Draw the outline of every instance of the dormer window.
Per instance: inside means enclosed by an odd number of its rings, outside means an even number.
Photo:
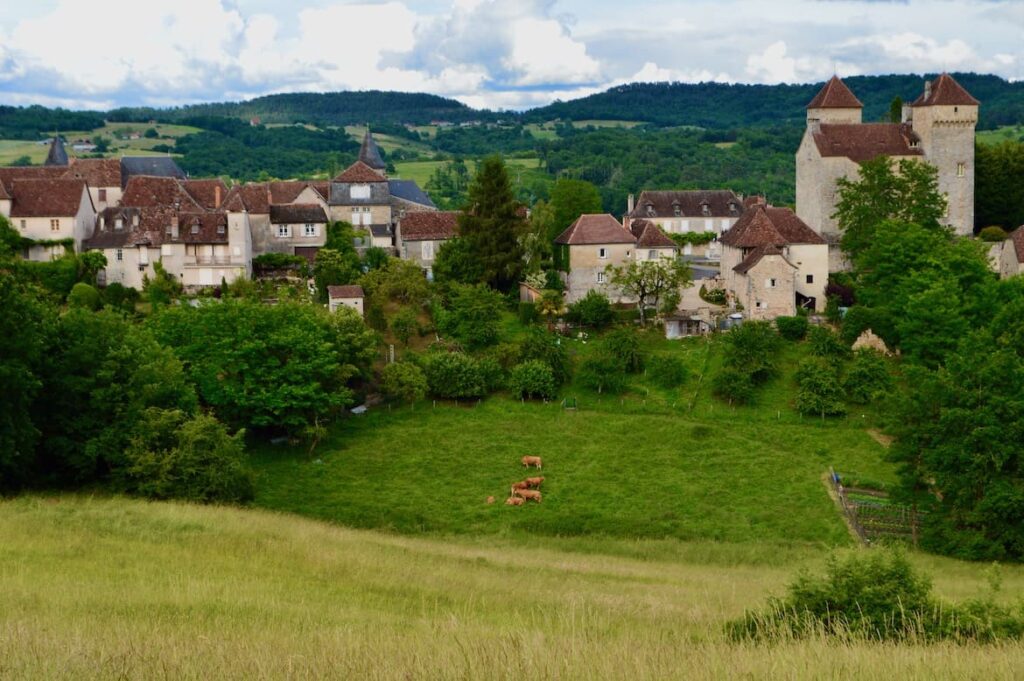
[[[679,205],[677,202],[673,202],[673,208],[674,216],[678,217],[681,216],[681,210]]]
[[[734,202],[730,202],[729,205],[729,210],[731,214],[736,214],[738,211],[738,207],[736,203]]]
[[[193,223],[191,227],[191,233],[195,235],[199,233],[200,229],[200,225],[197,223]]]
[[[371,190],[369,184],[352,184],[350,191],[350,195],[352,199],[363,199],[361,200],[369,199],[371,195]]]
[[[119,217],[115,219],[115,229],[118,230],[122,230],[123,228],[123,219]]]
[[[711,213],[709,204],[705,203],[701,203],[702,215],[705,216],[709,216]]]
[[[657,214],[652,204],[648,203],[647,205],[646,203],[646,211],[648,215],[649,216],[653,217]]]
[[[222,235],[226,233],[226,226],[223,224],[218,224],[217,229],[217,234]]]

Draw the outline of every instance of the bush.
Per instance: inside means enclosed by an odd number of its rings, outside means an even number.
[[[419,327],[418,315],[414,309],[408,307],[404,307],[397,312],[391,320],[390,327],[393,334],[404,346],[408,346],[410,340],[413,335],[418,333]]]
[[[384,393],[389,399],[411,402],[422,400],[426,396],[428,389],[428,383],[424,372],[417,365],[407,362],[395,362],[384,367],[381,376],[381,386]]]
[[[772,598],[765,610],[747,612],[742,618],[727,625],[727,631],[733,639],[769,639],[812,636],[822,634],[844,638],[876,640],[937,640],[946,639],[987,642],[1005,638],[1020,639],[1024,633],[1024,614],[1019,603],[1014,609],[996,605],[991,599],[970,601],[962,605],[944,604],[933,598],[931,580],[915,571],[903,554],[874,551],[851,555],[844,559],[832,556],[827,564],[825,574],[820,576],[803,573],[788,587],[788,594],[784,599]]]
[[[511,372],[508,383],[511,390],[515,395],[525,398],[538,398],[551,399],[556,395],[556,383],[551,367],[547,364],[538,360],[529,360],[514,367]]]
[[[476,360],[478,369],[483,383],[485,394],[491,393],[504,387],[505,381],[505,370],[496,358],[492,356],[484,356]]]
[[[681,356],[674,354],[663,353],[652,356],[647,367],[647,375],[654,384],[667,389],[676,388],[685,383],[689,373],[686,364]]]
[[[748,373],[753,384],[761,384],[777,372],[777,358],[781,345],[781,339],[771,322],[762,321],[746,321],[742,325],[732,328],[724,337],[724,365]]]
[[[713,393],[719,398],[727,401],[731,404],[749,404],[753,402],[755,391],[755,385],[751,374],[738,368],[726,366],[722,368],[715,376],[712,383]]]
[[[575,323],[600,329],[605,327],[613,321],[615,315],[610,302],[606,295],[592,289],[582,298],[569,306],[567,316],[569,320]]]
[[[445,309],[436,312],[435,323],[441,331],[454,337],[471,349],[480,348],[493,344],[498,339],[500,318],[504,306],[501,294],[484,284],[452,284],[448,304]]]
[[[482,397],[486,392],[486,384],[478,363],[470,356],[460,352],[436,352],[428,355],[423,362],[423,369],[427,380],[429,393],[439,398],[465,399]]]
[[[809,324],[806,316],[800,315],[796,316],[781,316],[775,319],[776,328],[781,336],[786,339],[792,341],[798,341],[803,339],[807,333]]]
[[[989,226],[982,229],[978,235],[980,240],[986,242],[1001,242],[1008,238],[1007,232],[1002,228],[998,226]]]
[[[519,321],[524,325],[530,325],[535,323],[538,318],[538,313],[536,304],[533,302],[525,301],[519,303],[518,312]]]
[[[182,285],[180,281],[164,269],[161,263],[158,261],[153,263],[154,271],[153,280],[144,274],[143,279],[143,295],[152,306],[167,305],[182,292]]]
[[[296,269],[305,272],[308,268],[308,262],[306,258],[290,254],[280,253],[266,253],[253,258],[252,264],[255,269],[262,271],[284,269]]]
[[[627,386],[627,376],[619,359],[605,352],[600,352],[585,359],[581,362],[576,375],[576,380],[581,386],[600,393],[608,392],[614,394],[619,394],[625,391]]]
[[[708,290],[705,285],[702,285],[699,291],[699,296],[707,302],[716,305],[725,305],[727,302],[727,292],[723,289],[719,288]]]
[[[639,332],[633,327],[624,327],[615,330],[608,334],[604,340],[604,347],[609,355],[617,359],[624,370],[629,373],[638,373],[644,369],[645,355],[641,347]]]
[[[887,394],[892,388],[892,380],[885,357],[880,353],[874,350],[865,348],[855,352],[853,360],[846,373],[843,384],[848,400],[858,404],[867,404]]]
[[[839,337],[833,330],[825,326],[815,326],[809,330],[808,337],[811,351],[815,356],[827,358],[844,358],[848,357],[850,353],[850,349]]]
[[[519,347],[519,358],[521,362],[533,360],[542,361],[550,367],[556,384],[560,385],[569,379],[571,372],[570,361],[566,347],[559,336],[539,328],[528,330]]]
[[[83,282],[79,282],[74,285],[68,295],[67,302],[70,307],[81,308],[96,311],[101,307],[101,297],[99,291],[92,286]]]
[[[117,309],[121,309],[127,312],[134,312],[135,304],[140,298],[139,292],[135,289],[130,287],[126,287],[119,283],[115,282],[106,286],[101,293],[102,300],[104,305]]]
[[[798,411],[806,415],[818,415],[823,416],[844,414],[846,410],[843,401],[843,392],[838,370],[834,363],[819,357],[812,357],[801,362],[796,374],[798,389],[795,405]]]

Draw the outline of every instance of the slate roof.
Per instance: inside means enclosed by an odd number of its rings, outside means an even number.
[[[44,166],[68,166],[70,161],[65,149],[63,142],[59,135],[55,135],[52,141],[47,157],[44,162]]]
[[[82,179],[88,182],[90,186],[98,188],[107,187],[121,187],[121,168],[119,159],[74,159],[62,177],[69,179]]]
[[[124,187],[132,177],[139,176],[172,177],[186,180],[186,174],[170,156],[130,157],[126,156],[121,158],[121,183]]]
[[[769,245],[779,247],[790,244],[826,244],[827,242],[804,222],[790,209],[770,207],[760,204],[755,204],[746,210],[737,222],[718,239],[724,245],[739,248],[755,248]]]
[[[791,267],[796,269],[796,266],[792,264],[776,246],[767,243],[752,250],[742,262],[732,269],[741,274],[745,274],[755,266],[764,256],[779,256]]]
[[[732,190],[691,190],[657,191],[646,190],[641,192],[633,211],[627,215],[632,218],[660,217],[676,217],[675,210],[679,206],[680,217],[735,217],[742,213],[743,202]],[[703,205],[708,205],[709,214],[705,216],[703,212]],[[730,205],[735,205],[735,210],[730,209]]]
[[[452,238],[458,234],[458,212],[452,211],[424,211],[409,213],[399,221],[402,241],[443,240]]]
[[[923,153],[920,148],[910,145],[919,143],[919,138],[908,123],[871,123],[867,124],[821,124],[818,130],[813,133],[814,141],[822,157],[846,157],[855,162],[861,163],[882,155],[891,156],[917,156]]]
[[[863,108],[863,104],[857,99],[845,84],[838,76],[834,75],[822,88],[806,107],[807,109],[822,108]]]
[[[365,163],[361,161],[357,161],[336,177],[334,178],[333,182],[340,183],[363,183],[386,182],[387,178]]]
[[[361,286],[357,285],[333,285],[328,287],[329,298],[333,299],[346,298],[364,298],[364,292]]]
[[[630,230],[636,238],[636,244],[637,248],[657,249],[668,248],[678,249],[677,244],[670,238],[655,224],[643,219],[637,219],[630,222]]]
[[[370,232],[373,237],[379,238],[390,237],[391,235],[391,226],[383,224],[373,224],[369,226]]]
[[[951,76],[947,73],[942,73],[926,87],[925,92],[912,103],[913,107],[943,105],[977,105],[981,103],[971,95]]]
[[[272,204],[269,208],[270,220],[272,224],[328,223],[327,215],[319,204]]]
[[[373,169],[378,170],[384,170],[386,166],[379,149],[371,133],[368,129],[364,135],[360,150],[358,160]]]
[[[430,198],[419,186],[414,180],[402,179],[389,179],[388,182],[390,191],[392,196],[416,204],[426,206],[432,208],[436,207]]]
[[[555,239],[555,243],[570,245],[592,245],[622,243],[634,243],[636,239],[632,233],[625,229],[611,214],[583,214],[574,223]]]
[[[20,179],[12,181],[10,191],[12,199],[11,218],[30,217],[64,217],[77,216],[80,208],[86,183],[82,180],[68,179]]]

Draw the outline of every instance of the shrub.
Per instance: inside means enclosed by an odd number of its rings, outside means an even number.
[[[735,404],[749,404],[753,402],[755,391],[755,385],[751,374],[738,368],[725,366],[715,376],[712,383],[713,393],[719,398]]]
[[[781,316],[775,319],[776,327],[780,335],[784,338],[791,341],[798,341],[804,338],[808,330],[808,318],[802,315],[792,316]]]
[[[83,282],[79,282],[74,285],[68,295],[67,302],[70,307],[82,308],[94,311],[101,307],[101,297],[99,291],[92,286]]]
[[[845,413],[845,407],[843,403],[843,392],[838,370],[834,363],[819,357],[812,357],[801,362],[796,374],[798,389],[795,405],[798,411],[806,415],[840,415]]]
[[[403,345],[408,346],[410,338],[419,331],[419,325],[418,316],[415,310],[408,307],[404,307],[397,312],[391,320],[390,327],[393,334]]]
[[[182,292],[182,283],[163,268],[162,263],[158,261],[153,263],[154,271],[154,276],[151,280],[147,275],[143,275],[143,295],[151,305],[155,306],[168,304]]]
[[[600,329],[610,324],[614,318],[614,312],[607,296],[600,292],[592,289],[582,298],[569,306],[567,316],[572,322]]]
[[[843,386],[850,401],[860,404],[867,404],[887,394],[892,389],[892,380],[885,357],[880,353],[874,350],[865,348],[855,352],[854,357],[847,371],[843,382]]]
[[[460,352],[436,352],[428,355],[423,362],[423,367],[426,377],[430,394],[440,398],[463,399],[482,397],[486,392],[486,384],[477,362],[470,356]]]
[[[562,343],[561,337],[539,328],[530,329],[519,346],[519,357],[522,362],[533,360],[542,361],[550,367],[557,385],[561,384],[568,380],[571,374],[570,360],[566,348]]]
[[[505,383],[505,370],[496,358],[492,356],[485,356],[476,360],[478,369],[483,383],[485,394],[493,392],[502,388]]]
[[[408,402],[415,402],[424,398],[428,390],[428,382],[423,370],[415,364],[408,362],[397,362],[386,365],[381,374],[381,386],[384,393],[390,399]]]
[[[524,325],[530,325],[536,322],[538,318],[538,313],[536,303],[528,301],[519,302],[518,313],[519,321]]]
[[[616,394],[624,392],[627,386],[627,377],[621,361],[617,358],[605,352],[600,352],[585,359],[581,362],[576,375],[577,382],[584,387],[600,393],[606,392]]]
[[[1000,242],[1005,240],[1008,236],[1007,232],[999,226],[989,226],[982,229],[978,235],[980,240],[986,242]]]
[[[753,384],[761,384],[776,373],[777,367],[777,355],[780,349],[781,339],[771,323],[763,321],[746,321],[741,325],[730,330],[724,337],[724,362],[726,366],[748,373]]]
[[[308,268],[308,262],[306,258],[290,254],[282,253],[267,253],[254,257],[252,263],[254,268],[260,271],[284,269],[296,269],[305,272]]]
[[[667,389],[676,388],[686,382],[689,372],[682,357],[676,354],[662,353],[653,355],[648,363],[647,370],[648,377],[654,384]]]
[[[645,355],[641,347],[639,332],[633,327],[624,327],[615,330],[608,334],[604,341],[605,348],[610,356],[617,358],[625,371],[629,373],[638,373],[644,369]]]
[[[848,357],[850,353],[850,349],[839,337],[833,330],[825,326],[815,326],[809,330],[808,337],[811,351],[815,356],[827,358],[843,358]]]
[[[725,290],[721,288],[707,290],[706,285],[702,285],[699,291],[699,296],[707,302],[716,305],[725,305],[727,302],[727,294]]]
[[[498,339],[500,316],[504,306],[501,294],[484,284],[452,284],[447,308],[436,313],[435,322],[444,333],[449,334],[470,348],[481,348],[492,344]]]
[[[556,393],[556,383],[551,367],[547,364],[538,360],[530,360],[515,366],[512,370],[508,380],[509,387],[515,395],[526,398],[534,397],[548,399],[553,398]]]
[[[119,283],[115,282],[106,286],[101,293],[102,300],[104,305],[129,312],[133,312],[135,304],[140,298],[139,292],[135,289],[130,287],[126,287]]]

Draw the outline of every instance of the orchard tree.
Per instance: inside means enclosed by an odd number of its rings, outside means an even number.
[[[610,284],[620,289],[623,294],[637,299],[641,325],[646,322],[646,310],[653,307],[658,310],[660,299],[667,295],[691,284],[691,272],[688,264],[683,260],[663,258],[651,261],[631,261],[627,264],[618,266],[610,265],[606,268]]]

